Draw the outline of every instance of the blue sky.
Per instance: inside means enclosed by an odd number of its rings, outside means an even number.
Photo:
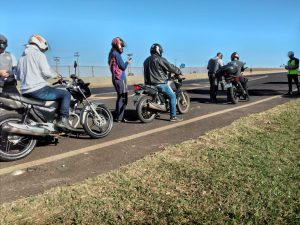
[[[61,57],[61,65],[72,65],[74,52],[80,51],[80,65],[106,65],[107,55],[110,48],[111,39],[116,36],[120,36],[128,43],[124,53],[133,53],[133,66],[142,66],[143,61],[149,54],[149,49],[152,43],[157,42],[162,44],[165,52],[164,56],[171,62],[184,63],[188,66],[202,66],[219,51],[224,52],[224,60],[228,62],[231,52],[238,51],[242,60],[246,61],[249,66],[269,67],[281,65],[287,61],[286,53],[292,49],[300,58],[300,18],[299,14],[300,4],[299,0],[284,1],[280,0],[224,1],[216,0],[212,1],[190,0],[181,1],[173,0],[129,0],[125,1],[117,0],[112,1],[106,0],[77,0],[27,1],[7,0],[1,2],[0,27],[0,33],[5,35],[9,40],[9,50],[19,57],[30,35],[39,34],[45,37],[53,48],[47,54],[50,63],[53,64],[53,56]]]

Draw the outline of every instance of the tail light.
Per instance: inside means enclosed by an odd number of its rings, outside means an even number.
[[[141,87],[139,85],[135,84],[134,85],[134,89],[137,91],[141,90]]]

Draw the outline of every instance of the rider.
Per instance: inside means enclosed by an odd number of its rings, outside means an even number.
[[[8,45],[8,42],[6,37],[0,34],[0,82],[4,82],[5,79],[5,83],[2,91],[5,92],[14,93],[18,93],[18,91],[16,87],[16,81],[15,77],[16,71],[17,62],[15,57],[12,53],[5,51]]]
[[[69,114],[71,95],[67,90],[57,89],[53,87],[50,87],[47,81],[48,78],[59,78],[59,76],[56,72],[52,71],[48,63],[45,53],[48,49],[48,43],[42,36],[38,35],[32,35],[29,39],[28,44],[25,48],[23,54],[19,60],[17,68],[17,77],[21,82],[21,93],[25,96],[34,98],[46,101],[53,101],[57,100],[60,101],[59,115],[60,117],[59,121],[56,124],[56,126],[69,130],[73,130],[69,123]]]
[[[238,71],[234,74],[232,75],[237,76],[241,76],[245,69],[245,63],[240,61],[239,58],[240,58],[238,53],[237,52],[233,52],[231,55],[231,62],[228,63],[228,65],[230,65],[234,66],[238,68]],[[244,89],[244,92],[247,88],[247,85],[248,79],[244,77],[241,77],[240,82]]]
[[[155,43],[151,46],[150,51],[151,56],[148,57],[144,62],[144,79],[146,85],[152,85],[156,86],[162,90],[162,92],[166,94],[170,99],[170,122],[182,121],[184,119],[176,117],[176,101],[177,103],[176,95],[171,88],[167,83],[168,77],[168,73],[173,73],[176,75],[181,75],[182,73],[180,69],[173,65],[169,63],[166,59],[162,57],[163,50],[160,44]]]
[[[287,94],[288,95],[292,95],[292,81],[293,79],[296,85],[298,90],[298,94],[300,95],[300,89],[298,77],[299,62],[299,58],[298,60],[294,55],[294,52],[290,51],[289,53],[288,51],[288,56],[290,60],[288,61],[288,65],[284,68],[288,70],[288,76],[287,74],[289,86],[289,90]]]

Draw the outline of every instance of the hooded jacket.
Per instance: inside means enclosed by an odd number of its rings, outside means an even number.
[[[20,80],[21,88],[21,93],[24,94],[33,92],[38,90],[48,85],[47,78],[54,78],[58,76],[57,72],[52,71],[48,62],[45,54],[41,52],[37,46],[33,45],[27,45],[21,57],[18,62],[17,71],[17,79]]]

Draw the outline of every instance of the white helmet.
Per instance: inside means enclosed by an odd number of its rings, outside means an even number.
[[[32,35],[29,39],[28,43],[30,44],[34,44],[38,46],[40,49],[40,50],[44,52],[48,50],[48,44],[47,42],[42,36],[38,35]]]
[[[294,53],[293,51],[289,51],[288,53],[288,57],[289,57],[295,54]]]

